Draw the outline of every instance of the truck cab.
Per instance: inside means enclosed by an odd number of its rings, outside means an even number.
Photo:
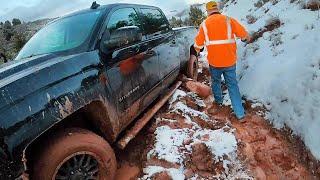
[[[0,67],[0,160],[0,179],[13,179],[25,177],[27,173],[30,179],[101,179],[113,179],[116,168],[116,160],[112,146],[118,139],[120,134],[172,84],[186,65],[190,55],[189,48],[192,44],[196,29],[192,27],[181,28],[177,30],[173,30],[163,12],[158,7],[132,4],[114,4],[102,6],[96,4],[90,8],[77,12],[55,20],[36,33],[22,49],[14,61],[5,64]]]

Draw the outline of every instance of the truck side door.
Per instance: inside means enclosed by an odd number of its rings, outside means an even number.
[[[106,73],[108,84],[110,85],[112,92],[112,101],[116,106],[120,119],[124,119],[124,112],[131,107],[133,103],[139,99],[141,95],[142,87],[136,79],[142,78],[146,78],[143,72],[143,69],[141,65],[145,58],[143,54],[143,50],[141,49],[142,35],[139,23],[134,18],[138,17],[136,10],[132,7],[120,7],[110,12],[107,19],[107,25],[100,44],[100,56],[106,69]]]
[[[178,70],[180,65],[179,48],[175,41],[175,35],[171,28],[167,19],[160,9],[153,7],[141,7],[140,10],[145,31],[147,38],[153,41],[155,46],[154,49],[158,55],[159,59],[160,79],[164,80],[171,75],[170,74],[175,70]],[[170,82],[172,82],[175,78],[174,76]],[[166,83],[166,81],[163,82]]]
[[[153,86],[160,81],[159,77],[158,60],[157,54],[151,49],[142,34],[142,29],[140,20],[137,11],[134,6],[122,7],[115,9],[108,15],[106,28],[100,44],[100,55],[106,69],[106,75],[110,86],[112,90],[112,98],[115,105],[116,105],[120,120],[120,127],[124,128],[136,117],[143,107],[141,99],[151,88]]]

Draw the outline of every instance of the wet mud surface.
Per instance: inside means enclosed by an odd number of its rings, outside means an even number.
[[[238,142],[238,148],[241,159],[247,166],[250,171],[252,176],[256,179],[286,179],[290,180],[297,179],[317,179],[301,161],[292,149],[290,143],[283,134],[273,128],[261,117],[257,115],[255,110],[249,109],[246,119],[246,123],[240,123],[234,118],[230,116],[228,110],[222,110],[218,115],[220,119],[227,118],[231,119],[232,126],[236,129],[236,135]]]
[[[246,103],[246,108],[247,114],[245,123],[241,123],[235,119],[230,107],[225,106],[221,107],[214,104],[211,95],[207,98],[199,99],[204,101],[205,106],[199,106],[198,100],[189,96],[185,96],[178,100],[191,109],[192,109],[207,115],[209,119],[197,116],[190,115],[192,121],[186,120],[185,114],[179,111],[175,112],[170,110],[169,104],[162,108],[156,116],[124,150],[115,150],[118,161],[118,168],[116,180],[147,179],[157,179],[161,180],[174,179],[178,179],[173,170],[184,168],[182,175],[185,179],[217,179],[213,177],[218,177],[222,179],[234,178],[245,179],[275,179],[287,180],[302,179],[319,179],[319,174],[316,173],[312,174],[312,170],[308,167],[299,154],[295,144],[288,138],[286,134],[278,130],[273,129],[262,116],[256,114],[262,110],[251,108],[250,103]],[[159,127],[167,127],[172,131],[176,130],[187,129],[187,134],[185,139],[178,145],[176,150],[184,156],[183,160],[175,162],[171,162],[162,157],[158,154],[150,155],[150,151],[155,148],[157,133]],[[205,133],[192,139],[194,133],[196,133],[197,128],[204,131],[209,130],[213,131],[220,130],[227,133],[232,132],[236,138],[237,144],[236,156],[231,156],[223,155],[220,159],[215,155],[208,145],[212,137]],[[210,81],[209,74],[207,69],[203,69],[198,80],[206,85]],[[163,169],[153,173],[147,172],[148,167],[160,167]],[[180,89],[187,92],[186,84]],[[231,162],[226,166],[224,162]]]

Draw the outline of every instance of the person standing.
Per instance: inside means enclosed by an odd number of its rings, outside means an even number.
[[[241,121],[245,118],[245,112],[244,110],[236,76],[237,47],[235,38],[237,37],[242,39],[242,41],[250,41],[250,36],[246,30],[238,21],[233,18],[227,16],[220,13],[218,5],[215,1],[211,1],[206,4],[206,8],[208,16],[202,23],[200,26],[199,31],[196,37],[194,46],[197,52],[199,52],[201,48],[206,47],[208,52],[207,60],[210,66],[210,70],[212,79],[212,89],[216,103],[221,105],[223,101],[222,91],[221,87],[222,77],[223,74],[225,80],[232,103],[232,107],[237,119]]]

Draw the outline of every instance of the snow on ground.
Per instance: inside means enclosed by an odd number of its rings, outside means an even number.
[[[214,128],[207,128],[199,124],[206,123],[219,124],[216,120],[210,118],[210,117],[200,110],[206,106],[203,100],[193,93],[187,93],[182,90],[177,90],[169,101],[169,106],[167,116],[163,116],[159,115],[156,119],[157,127],[155,133],[155,143],[154,148],[149,151],[147,155],[148,160],[155,158],[176,165],[172,167],[166,167],[151,164],[143,169],[145,175],[140,179],[152,179],[157,173],[166,172],[169,176],[175,180],[184,179],[196,179],[205,175],[196,172],[207,171],[206,178],[230,179],[237,178],[250,178],[245,171],[237,156],[237,141],[232,128],[227,124],[220,125]],[[190,166],[188,162],[192,161],[193,166],[197,166],[202,163],[202,157],[194,157],[198,155],[206,157],[210,154],[210,159],[205,161],[206,165],[202,166],[203,169],[197,167],[191,168],[193,173],[190,174]],[[193,103],[199,108],[192,108],[187,104]],[[175,122],[179,126],[172,126]],[[214,169],[221,167],[220,170]],[[207,149],[207,154],[205,149]]]
[[[239,0],[234,3],[230,0],[224,10],[224,13],[237,19],[243,23],[251,32],[256,32],[272,21],[278,19],[281,21],[281,26],[271,31],[266,32],[253,43],[246,45],[243,43],[238,43],[239,48],[238,53],[239,57],[238,72],[240,77],[239,84],[243,95],[255,102],[261,102],[269,111],[267,118],[273,123],[275,127],[280,128],[287,126],[292,129],[294,133],[300,136],[316,158],[320,161],[320,143],[318,136],[320,129],[320,52],[319,48],[320,36],[320,22],[319,11],[312,11],[308,9],[302,9],[302,7],[307,1],[295,1],[290,4],[291,0],[282,0],[264,1],[260,1],[260,4],[256,4],[258,0]],[[247,18],[252,19],[254,23],[249,23]]]

